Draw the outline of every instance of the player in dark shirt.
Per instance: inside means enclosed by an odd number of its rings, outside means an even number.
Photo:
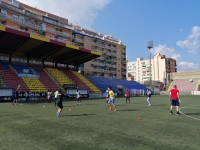
[[[14,93],[14,97],[13,106],[16,101],[16,103],[17,107],[18,105],[19,92],[18,92],[20,85],[19,85],[17,89]]]
[[[59,94],[57,94],[61,96],[60,97],[58,100],[57,105],[59,107],[57,112],[56,115],[58,117],[62,116],[60,115],[62,111],[63,107],[63,105],[62,101],[64,97],[64,93],[59,91]]]

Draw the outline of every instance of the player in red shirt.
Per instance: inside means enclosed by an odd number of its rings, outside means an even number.
[[[128,100],[130,105],[130,93],[128,89],[127,88],[125,94],[126,100],[126,105]]]
[[[176,85],[172,86],[175,87],[171,90],[170,91],[169,98],[171,102],[170,112],[171,110],[170,114],[173,114],[173,107],[176,106],[177,114],[178,116],[179,114],[179,104],[181,101],[180,102],[179,90],[178,90]]]

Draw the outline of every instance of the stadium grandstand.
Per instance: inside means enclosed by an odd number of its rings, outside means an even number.
[[[102,53],[84,47],[79,45],[75,44],[75,29],[67,21],[69,20],[51,14],[45,15],[45,11],[38,10],[36,15],[36,9],[32,10],[32,7],[22,4],[17,1],[4,0],[0,0],[0,55],[0,86],[3,87],[17,88],[20,84],[20,92],[40,92],[55,91],[59,89],[65,90],[63,86],[70,85],[68,86],[74,85],[75,87],[88,89],[91,94],[99,94],[104,93],[107,87],[111,86],[115,93],[122,94],[125,89],[137,89],[146,91],[146,87],[134,81],[127,81],[123,79],[100,77],[84,76],[84,69],[80,67],[87,62],[93,60],[102,56]],[[82,73],[78,73],[79,69]],[[124,88],[119,88],[120,86]]]
[[[173,88],[173,85],[177,85],[180,92],[187,92],[196,91],[200,91],[200,71],[195,71],[191,72],[182,72],[172,73],[171,76],[171,82],[168,88],[168,92],[169,91]]]

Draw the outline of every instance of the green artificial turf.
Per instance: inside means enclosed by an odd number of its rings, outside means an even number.
[[[125,98],[116,98],[116,104],[119,110],[119,112],[109,111],[104,99],[87,100],[83,100],[81,106],[76,106],[76,101],[66,101],[63,103],[64,107],[61,117],[56,117],[57,107],[52,106],[54,103],[38,102],[19,103],[19,106],[14,106],[9,103],[0,103],[0,150],[105,150],[109,149],[116,150],[200,150],[199,142],[200,136],[200,101],[199,96],[182,96],[181,111],[186,115],[175,116],[177,115],[170,115],[169,107],[170,103],[167,96],[161,95],[163,96],[152,96],[152,106],[148,107],[147,104],[146,97],[131,97],[131,104],[125,104]],[[137,120],[138,117],[143,120]],[[193,106],[191,107],[184,107],[186,106]]]

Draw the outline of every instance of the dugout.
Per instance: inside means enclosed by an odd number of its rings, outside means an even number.
[[[80,93],[81,98],[89,98],[89,89],[77,88],[67,88],[66,91],[66,97],[67,99],[71,99],[76,98],[76,95],[77,89]]]
[[[14,88],[6,88],[0,87],[0,103],[3,102],[12,102],[14,99]]]

